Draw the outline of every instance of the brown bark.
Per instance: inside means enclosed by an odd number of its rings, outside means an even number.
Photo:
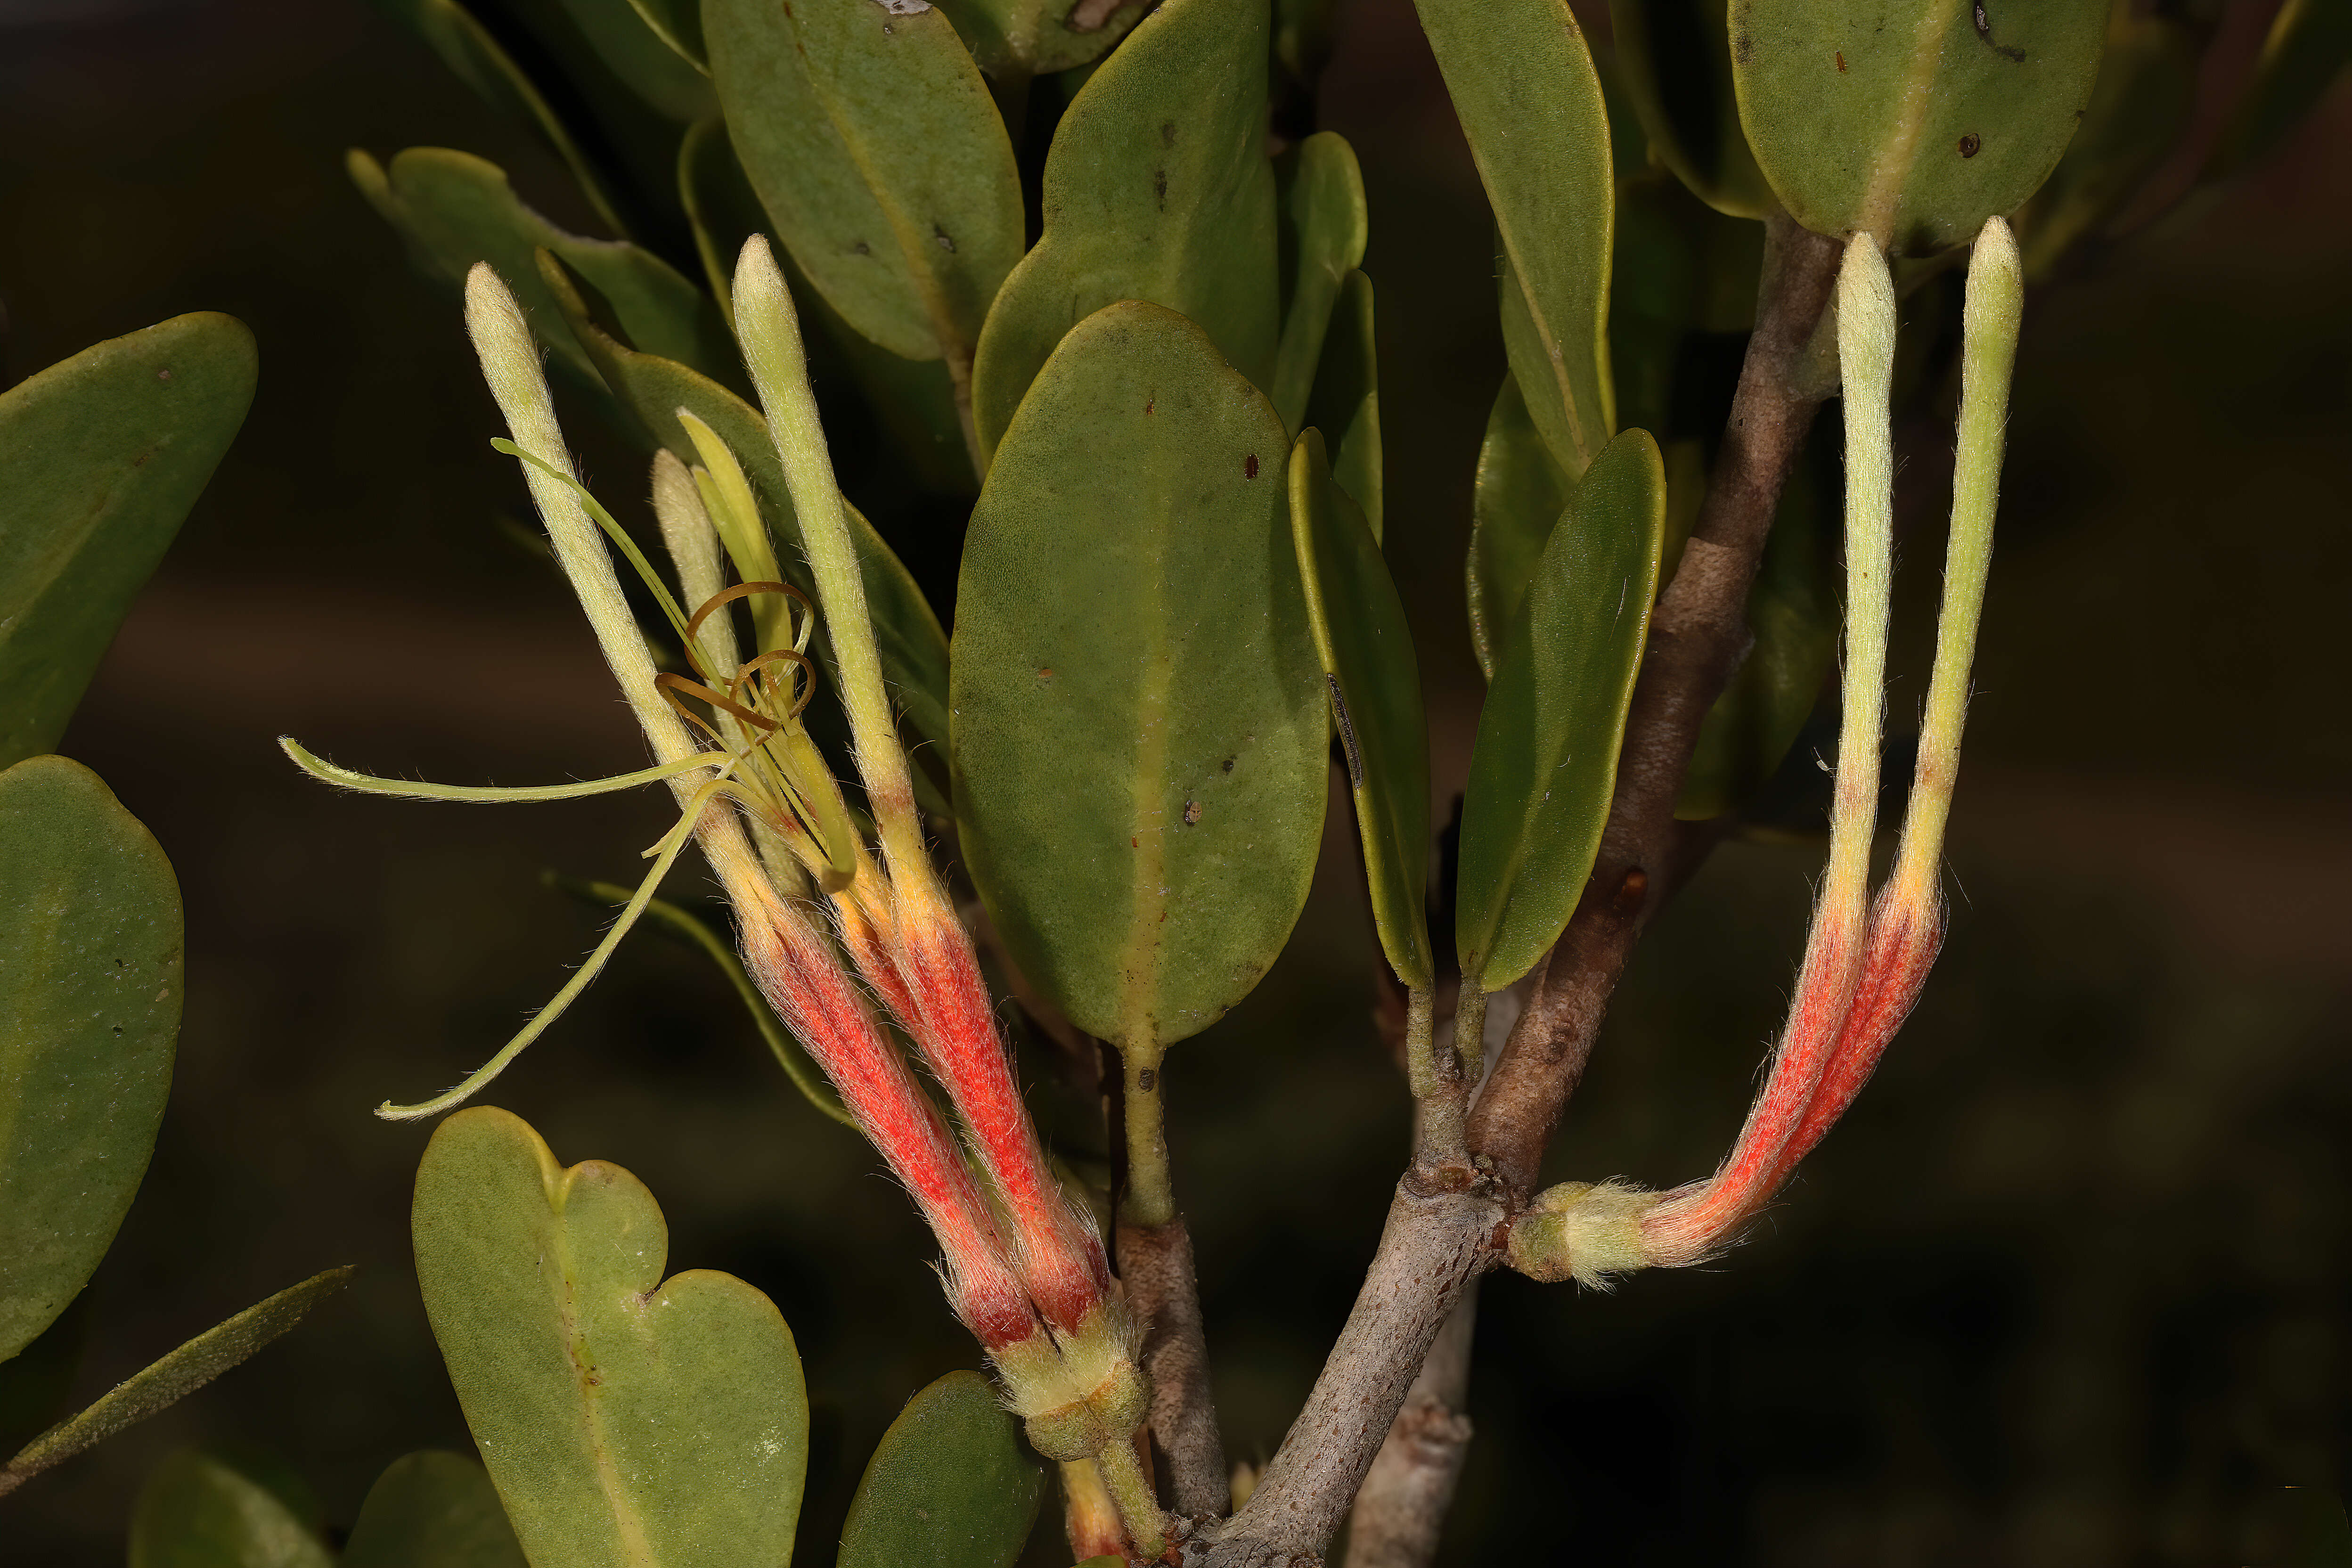
[[[1214,1410],[1190,1235],[1181,1218],[1159,1226],[1118,1225],[1116,1248],[1121,1279],[1129,1302],[1147,1323],[1141,1361],[1152,1388],[1150,1425],[1152,1460],[1163,1500],[1176,1512],[1189,1518],[1220,1518],[1231,1509],[1230,1477]]]

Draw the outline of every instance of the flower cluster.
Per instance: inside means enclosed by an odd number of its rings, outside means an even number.
[[[529,327],[507,287],[487,263],[475,267],[467,284],[467,325],[512,437],[495,444],[519,458],[556,553],[657,760],[653,768],[590,784],[517,791],[396,784],[332,767],[287,741],[289,754],[312,773],[345,786],[441,799],[544,799],[666,780],[681,806],[679,824],[649,851],[657,863],[591,959],[539,1016],[485,1067],[446,1096],[381,1114],[426,1116],[462,1101],[500,1072],[592,978],[691,837],[732,903],[747,969],[762,995],[826,1074],[938,1237],[950,1304],[984,1348],[1039,1452],[1064,1462],[1093,1461],[1139,1551],[1160,1553],[1162,1520],[1133,1445],[1149,1403],[1134,1324],[1113,1281],[1097,1228],[1052,1175],[1018,1089],[973,948],[928,856],[906,754],[895,729],[846,519],[816,416],[793,303],[765,240],[753,238],[740,257],[733,294],[738,333],[783,470],[816,593],[814,601],[784,582],[752,489],[734,451],[688,410],[677,411],[698,462],[663,453],[653,466],[654,505],[689,613],[573,475]],[[800,716],[814,692],[819,666],[810,652],[820,610],[877,844],[867,846]],[[691,675],[659,672],[622,594],[611,550],[630,560],[673,624]],[[962,1142],[882,1026],[892,1021],[947,1093]],[[758,647],[741,660],[729,605],[745,600]]]

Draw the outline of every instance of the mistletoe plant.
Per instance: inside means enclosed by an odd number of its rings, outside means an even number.
[[[1993,541],[2006,407],[2028,280],[2095,259],[2177,189],[2147,186],[2188,125],[2200,18],[2126,0],[1616,0],[1600,58],[1563,0],[1419,0],[1419,14],[1494,211],[1505,376],[1469,488],[1468,622],[1487,687],[1444,878],[1434,879],[1430,744],[1413,637],[1384,560],[1385,504],[1369,219],[1354,151],[1313,119],[1332,15],[1307,0],[387,0],[466,80],[541,132],[610,236],[569,234],[525,205],[495,164],[442,148],[349,157],[350,175],[428,272],[462,287],[467,327],[549,542],[646,742],[648,767],[593,783],[517,789],[373,778],[284,742],[296,763],[338,786],[425,799],[520,803],[660,784],[678,808],[635,889],[586,887],[621,914],[547,1006],[457,1088],[379,1115],[441,1121],[421,1156],[412,1224],[425,1305],[483,1462],[413,1455],[378,1483],[344,1561],[773,1568],[794,1550],[809,1417],[792,1332],[757,1289],[703,1269],[665,1277],[666,1229],[651,1194],[617,1166],[561,1163],[529,1125],[474,1100],[573,1004],[642,918],[689,933],[734,977],[781,1064],[814,1108],[866,1135],[935,1233],[947,1296],[995,1377],[956,1373],[915,1396],[873,1457],[840,1546],[850,1565],[1010,1563],[1030,1534],[1050,1459],[1077,1557],[1243,1566],[1318,1562],[1344,1524],[1351,1564],[1429,1563],[1460,1467],[1475,1279],[1493,1268],[1589,1286],[1722,1256],[1853,1103],[1922,992],[1946,928],[1939,869]],[[1171,1049],[1230,1011],[1276,961],[1304,909],[1334,767],[1349,791],[1415,1129],[1377,1255],[1306,1405],[1262,1473],[1227,1463],[1162,1104]],[[1838,730],[1827,863],[1788,1016],[1751,1112],[1714,1173],[1661,1192],[1616,1179],[1538,1188],[1536,1173],[1639,933],[1780,770],[1836,667]],[[1873,894],[1895,535],[1895,417],[1957,399],[1954,482],[1934,669],[1891,870]],[[861,420],[887,433],[929,505],[962,513],[952,637],[881,528],[845,498],[825,428]],[[2319,95],[2352,45],[2321,5],[2289,0],[2205,181],[2247,163]],[[1013,1073],[999,989],[1104,1098],[1111,1173],[1042,1142]],[[578,478],[556,390],[641,448],[663,566]],[[163,1563],[205,1509],[242,1484],[227,1471],[160,1477],[133,1558]],[[656,895],[692,846],[726,897],[731,942]],[[1737,384],[1711,391],[1689,348],[1728,334],[1744,345]],[[278,1562],[326,1562],[326,1548],[280,1519]]]

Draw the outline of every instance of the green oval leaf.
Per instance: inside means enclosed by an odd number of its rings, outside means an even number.
[[[1391,967],[1408,987],[1421,990],[1433,984],[1433,966],[1426,917],[1426,885],[1430,848],[1428,742],[1417,662],[1403,607],[1376,542],[1360,512],[1333,481],[1319,433],[1309,429],[1294,447],[1289,465],[1291,522],[1310,624],[1346,759],[1378,933]]]
[[[2091,103],[2078,132],[2018,226],[2026,275],[2038,280],[2077,244],[2095,233],[2119,214],[2184,135],[2194,110],[2200,54],[2189,28],[2171,17],[2120,9],[2114,15]]]
[[[701,418],[729,445],[751,479],[776,548],[778,564],[793,585],[814,595],[814,585],[782,472],[762,414],[736,395],[679,363],[629,349],[597,324],[561,269],[543,265],[536,273],[551,292],[572,333],[615,396],[674,454],[690,466],[701,461],[677,415],[681,407]],[[886,679],[906,722],[920,737],[944,749],[948,730],[948,638],[912,575],[865,518],[845,502]],[[817,636],[830,647],[822,623]]]
[[[394,155],[388,168],[358,150],[347,154],[347,172],[373,207],[407,240],[421,268],[457,288],[476,262],[488,260],[516,293],[541,342],[562,361],[593,381],[592,358],[565,327],[557,300],[540,278],[533,258],[542,248],[559,256],[597,292],[631,343],[646,352],[695,366],[706,374],[733,375],[738,363],[724,321],[709,299],[665,261],[625,240],[598,240],[561,230],[521,202],[499,166],[465,153],[438,148],[411,148]]]
[[[1790,215],[1811,230],[1838,237],[1867,230],[1898,255],[1924,255],[1972,238],[1989,216],[2016,211],[2052,172],[2090,102],[2108,10],[2105,0],[1730,0],[1733,69],[1741,121],[1760,166]]]
[[[1732,77],[1727,0],[1612,0],[1611,13],[1618,77],[1653,151],[1691,192],[1717,210],[1735,216],[1761,217],[1779,205],[1750,149],[1738,118]]]
[[[404,1456],[389,1466],[368,1492],[341,1558],[341,1568],[526,1568],[526,1560],[486,1471],[471,1458],[446,1451],[426,1450]]]
[[[1261,389],[1270,384],[1280,329],[1276,195],[1273,169],[1265,155],[1269,12],[1253,0],[1168,0],[1091,76],[1062,118],[1044,173],[1042,237],[1007,280],[983,330],[974,376],[974,412],[983,451],[1001,443],[1031,384],[1067,331],[1103,307],[1126,299],[1161,304],[1196,322],[1238,371]]]
[[[917,1392],[886,1432],[867,1465],[846,1519],[836,1568],[1007,1568],[1019,1556],[1034,1524],[1044,1489],[1044,1468],[1030,1454],[987,1379],[971,1371],[957,1371]]]
[[[1537,427],[1558,462],[1571,475],[1581,474],[1616,428],[1606,338],[1612,228],[1612,145],[1602,92],[1585,40],[1565,0],[1417,0],[1417,7],[1495,212],[1503,253],[1502,309],[1507,352]]]
[[[105,1255],[145,1172],[169,1089],[183,994],[183,913],[173,869],[154,839],[89,769],[59,756],[29,758],[0,773],[0,1361],[16,1353],[65,1309]]]
[[[475,1107],[441,1123],[419,1167],[412,1217],[418,1276],[429,1320],[469,1426],[518,1537],[532,1562],[577,1568],[613,1563],[645,1568],[771,1568],[789,1558],[803,1482],[808,1407],[791,1331],[764,1295],[730,1274],[697,1269],[663,1279],[667,1228],[651,1194],[625,1169],[595,1161],[563,1169],[528,1124],[502,1110]]]
[[[1360,264],[1368,239],[1368,215],[1360,168],[1350,145],[1334,132],[1313,134],[1289,153],[1277,167],[1280,254],[1284,307],[1270,397],[1287,429],[1300,430],[1345,280]]]
[[[383,8],[415,31],[450,70],[489,104],[532,125],[563,163],[600,219],[624,237],[628,232],[602,181],[572,135],[527,75],[485,27],[457,0],[377,0]]]
[[[1507,371],[1490,414],[1475,472],[1472,526],[1465,571],[1470,629],[1476,659],[1491,681],[1507,628],[1516,621],[1547,542],[1568,500],[1571,484],[1538,433],[1514,375]]]
[[[1145,0],[942,0],[940,4],[983,71],[1009,81],[1073,69],[1092,63],[1107,52],[1145,14]]]
[[[1056,350],[1007,433],[972,518],[962,563],[951,668],[952,755],[963,847],[992,915],[1024,971],[1078,1026],[1146,1057],[1207,1026],[1251,989],[1283,946],[1307,892],[1324,810],[1328,707],[1291,553],[1283,468],[1289,444],[1275,412],[1195,325],[1156,305],[1129,301],[1090,316]]]
[[[1564,929],[1590,875],[1613,791],[1619,752],[1656,590],[1665,515],[1665,480],[1660,451],[1647,432],[1631,429],[1610,443],[1575,487],[1539,557],[1523,609],[1505,629],[1474,749],[1461,836],[1456,938],[1465,982],[1492,992],[1509,984],[1531,969]]]
[[[871,0],[707,0],[704,17],[710,59],[734,149],[797,268],[856,330],[896,355],[968,365],[990,303],[1023,252],[1024,217],[1013,153],[986,85],[944,13],[926,5],[882,5]]]
[[[1771,778],[1815,708],[1834,661],[1840,619],[1837,574],[1839,519],[1804,464],[1800,464],[1786,488],[1747,601],[1747,616],[1752,642],[1742,663],[1704,720],[1675,814],[1682,820],[1703,820],[1721,815],[1751,797]]]
[[[1334,479],[1362,511],[1376,544],[1384,537],[1384,485],[1372,286],[1361,270],[1353,270],[1343,282],[1318,364],[1305,422],[1325,434]]]
[[[320,1537],[273,1492],[215,1458],[198,1449],[185,1448],[170,1455],[151,1472],[134,1506],[129,1528],[129,1568],[331,1568],[334,1558]]]
[[[0,394],[0,769],[55,746],[135,594],[151,574],[237,432],[252,398],[258,366],[252,335],[241,322],[222,314],[184,315],[85,350]]]
[[[45,1432],[0,1468],[0,1495],[26,1479],[165,1408],[236,1366],[298,1325],[320,1300],[343,1287],[356,1269],[349,1266],[327,1270],[264,1300],[184,1343],[116,1386],[83,1412]]]

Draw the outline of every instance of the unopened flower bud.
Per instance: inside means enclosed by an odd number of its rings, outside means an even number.
[[[1589,1288],[1607,1289],[1614,1276],[1649,1267],[1641,1220],[1660,1203],[1662,1194],[1613,1181],[1596,1184],[1571,1181],[1539,1193],[1529,1207],[1514,1219],[1507,1246],[1511,1268],[1538,1280],[1555,1282],[1571,1279]]]

